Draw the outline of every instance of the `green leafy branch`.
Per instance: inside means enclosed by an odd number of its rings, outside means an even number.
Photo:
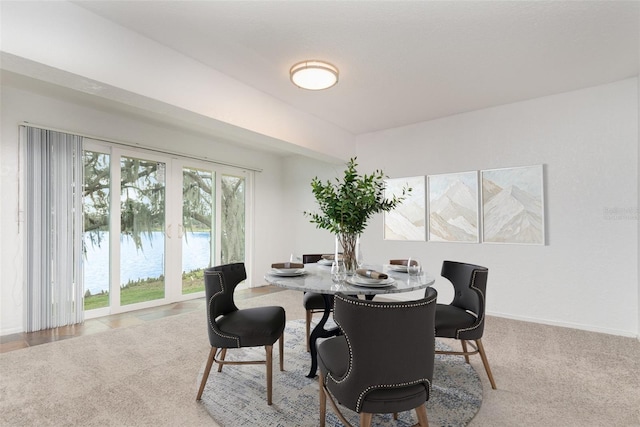
[[[337,177],[334,182],[329,180],[322,182],[317,176],[312,180],[311,187],[321,213],[308,212],[304,211],[304,215],[310,217],[310,222],[316,224],[317,228],[325,229],[335,234],[348,234],[359,235],[364,231],[371,216],[377,213],[390,211],[396,208],[407,196],[413,189],[404,187],[401,194],[388,199],[384,195],[386,175],[380,170],[376,170],[371,174],[358,174],[356,158],[351,158],[347,164],[342,181]]]

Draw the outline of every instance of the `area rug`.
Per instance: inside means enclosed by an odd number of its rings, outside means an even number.
[[[222,427],[247,426],[308,427],[317,426],[319,422],[319,392],[317,379],[306,378],[310,364],[309,355],[306,351],[304,325],[304,320],[288,321],[285,331],[285,371],[279,371],[277,345],[274,346],[273,387],[273,403],[270,407],[266,401],[266,382],[264,365],[227,365],[219,374],[215,365],[211,370],[202,399],[204,406],[214,420]],[[430,426],[466,426],[478,411],[482,401],[482,384],[475,370],[459,356],[436,355],[431,396],[426,406]],[[414,425],[417,421],[414,410],[398,414],[398,421],[392,419],[390,414],[378,414],[374,416],[374,425],[385,427],[406,427]],[[264,348],[233,349],[227,352],[227,360],[243,358],[253,360],[264,359]],[[327,427],[338,427],[343,425],[327,403]],[[359,425],[359,415],[344,408],[345,417],[354,425]],[[443,350],[451,348],[436,340],[437,349]],[[204,363],[196,380],[199,386],[204,369]]]

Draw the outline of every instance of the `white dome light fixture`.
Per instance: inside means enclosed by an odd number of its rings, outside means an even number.
[[[290,78],[293,84],[301,88],[311,90],[321,90],[329,88],[335,85],[338,81],[339,70],[334,66],[326,62],[317,60],[305,60],[292,66],[290,70]]]

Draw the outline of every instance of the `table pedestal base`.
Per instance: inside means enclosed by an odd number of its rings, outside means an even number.
[[[335,327],[330,329],[324,329],[330,314],[331,298],[332,295],[328,294],[322,294],[325,306],[321,320],[319,322],[314,328],[309,338],[310,344],[311,367],[307,378],[315,378],[317,371],[317,353],[316,342],[318,338],[327,338],[339,335],[339,328]]]
[[[328,338],[340,335],[340,329],[336,327],[329,329],[324,329],[331,312],[331,294],[321,294],[324,301],[324,311],[321,319],[319,322],[314,328],[310,335],[309,339],[310,345],[311,367],[307,378],[315,378],[317,375],[317,353],[316,342],[318,338]],[[372,300],[375,295],[367,295],[364,297],[368,300]]]

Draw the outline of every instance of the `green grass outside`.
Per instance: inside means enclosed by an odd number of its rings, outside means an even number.
[[[126,285],[120,290],[121,305],[127,305],[164,298],[165,294],[164,285],[164,280],[144,280]],[[203,271],[199,270],[183,274],[182,283],[182,294],[188,294],[203,291],[204,287]],[[84,302],[84,309],[88,310],[105,307],[109,307],[109,294],[99,294],[95,295],[85,295]]]

